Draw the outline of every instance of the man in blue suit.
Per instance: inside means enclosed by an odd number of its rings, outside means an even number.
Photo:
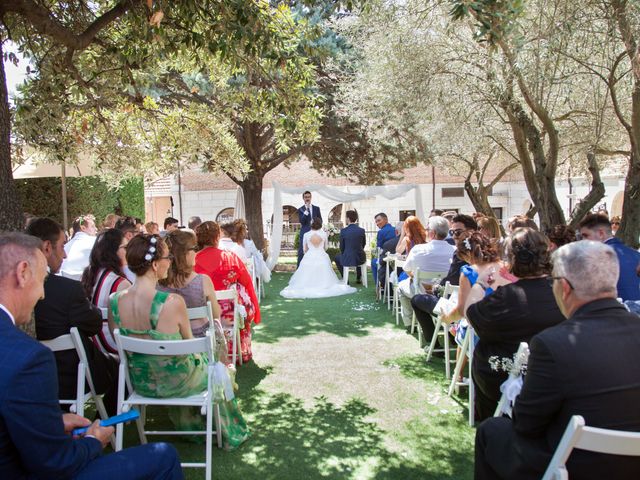
[[[579,224],[580,232],[583,239],[603,242],[613,248],[617,255],[620,269],[620,273],[617,285],[617,295],[625,301],[630,300],[640,300],[640,279],[637,273],[637,269],[640,263],[640,253],[624,244],[621,240],[613,236],[611,224],[607,216],[600,214],[588,214]]]
[[[102,450],[114,432],[113,427],[101,427],[97,421],[92,424],[88,419],[73,414],[61,412],[58,402],[56,366],[52,352],[16,327],[29,321],[35,303],[44,296],[44,281],[47,275],[47,261],[41,250],[42,242],[35,237],[19,233],[0,233],[0,364],[4,366],[0,371],[0,479],[124,479],[183,479],[182,472],[176,450],[171,445],[163,443],[145,444],[102,457]],[[73,428],[90,426],[85,435],[73,438],[70,434]]]
[[[361,265],[366,262],[366,255],[364,249],[366,242],[365,230],[356,224],[358,219],[356,211],[348,210],[346,213],[347,226],[340,231],[340,249],[341,253],[337,255],[334,260],[338,269],[339,273],[342,277],[344,265],[352,267]],[[357,283],[361,283],[361,274],[360,269],[357,269]]]
[[[310,191],[305,191],[303,194],[304,205],[298,209],[298,215],[301,226],[299,237],[297,264],[299,266],[304,254],[303,247],[303,240],[304,234],[310,231],[311,227],[311,221],[315,218],[319,218],[322,220],[320,208],[311,204],[312,195]]]
[[[376,214],[374,218],[376,225],[379,229],[376,239],[376,247],[378,254],[382,250],[385,243],[396,236],[395,228],[388,223],[388,218],[386,214],[382,212]],[[372,258],[371,266],[374,282],[376,282],[378,277],[377,272],[378,272],[379,260],[378,258]]]

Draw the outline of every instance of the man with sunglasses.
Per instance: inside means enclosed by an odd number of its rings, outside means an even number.
[[[530,342],[530,354],[523,386],[513,408],[513,418],[493,417],[480,424],[476,432],[475,479],[541,479],[572,415],[583,415],[587,426],[627,431],[640,431],[640,410],[636,407],[640,402],[640,365],[636,360],[640,346],[640,322],[637,315],[630,313],[616,300],[619,265],[615,251],[603,243],[591,241],[579,241],[562,246],[553,255],[553,293],[559,308],[566,320],[537,334]],[[640,457],[603,455],[574,449],[567,463],[569,478],[618,479],[635,479],[640,477]]]
[[[416,317],[422,329],[424,341],[428,344],[434,333],[435,327],[431,316],[434,308],[438,301],[439,297],[433,294],[426,293],[415,295],[411,298],[411,305],[416,315]],[[478,227],[476,222],[470,215],[458,214],[452,220],[450,234],[453,239],[457,240],[467,234],[477,231]],[[460,269],[468,263],[462,260],[454,253],[447,276],[442,280],[441,285],[445,285],[447,281],[453,285],[459,285]]]

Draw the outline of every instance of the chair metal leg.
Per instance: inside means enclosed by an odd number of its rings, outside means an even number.
[[[469,346],[470,339],[469,330],[468,330],[464,340],[459,354],[456,362],[456,366],[454,370],[454,375],[452,378],[448,392],[449,396],[453,395],[454,388],[460,375]]]
[[[451,376],[450,367],[451,363],[450,356],[450,344],[449,335],[447,329],[447,325],[441,322],[440,323],[441,327],[443,331],[444,340],[443,340],[445,352],[444,351],[445,363],[445,376],[448,380]]]

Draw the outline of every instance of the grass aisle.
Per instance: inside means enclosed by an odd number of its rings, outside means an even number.
[[[253,336],[254,361],[239,368],[238,375],[240,405],[252,431],[252,438],[235,452],[214,451],[214,478],[227,480],[244,479],[317,479],[324,478],[357,479],[472,479],[474,430],[467,426],[467,409],[447,396],[443,361],[437,358],[427,365],[417,341],[396,324],[386,306],[375,302],[373,288],[361,289],[354,295],[314,300],[288,300],[278,296],[291,274],[275,273],[262,306],[263,323],[255,328]],[[185,442],[176,444],[184,460],[202,458],[202,448]],[[187,478],[204,478],[202,469],[186,469]]]

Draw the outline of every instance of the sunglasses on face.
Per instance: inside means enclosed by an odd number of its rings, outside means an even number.
[[[450,234],[454,237],[455,237],[459,236],[467,230],[464,229],[457,229],[453,230],[450,230]]]

